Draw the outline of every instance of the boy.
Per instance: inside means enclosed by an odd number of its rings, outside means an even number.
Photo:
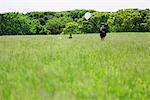
[[[100,29],[100,34],[101,40],[104,40],[106,36],[106,29],[105,24],[102,23]]]

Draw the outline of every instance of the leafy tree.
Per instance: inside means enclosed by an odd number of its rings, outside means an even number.
[[[93,23],[89,21],[88,21],[83,17],[79,19],[78,22],[80,26],[81,31],[85,33],[94,33],[95,32],[93,28]]]
[[[143,19],[140,12],[138,11],[140,10],[134,9],[128,9],[124,10],[120,10],[117,12],[111,15],[110,16],[109,20],[108,21],[109,26],[111,31],[122,32],[131,32],[136,31],[136,32],[140,31],[140,27],[142,22],[143,22]]]
[[[107,23],[108,25],[107,31],[114,32],[134,32],[134,31],[138,32],[143,31],[141,32],[146,32],[150,31],[150,9],[141,10],[135,9],[127,9],[123,10],[120,10],[116,12],[99,12],[92,10],[77,10],[58,12],[32,12],[25,14],[13,12],[9,13],[0,14],[0,35],[25,35],[44,34],[42,35],[51,34],[59,34],[63,32],[66,34],[72,30],[73,34],[76,30],[77,33],[98,33],[99,31],[99,27],[101,23]],[[92,14],[91,18],[87,21],[86,19],[85,21],[84,15],[86,12],[90,12]],[[69,27],[76,27],[77,24],[79,26],[73,30]],[[74,24],[76,25],[71,25]]]
[[[62,33],[60,34],[79,34],[84,33],[80,31],[80,27],[78,23],[76,22],[69,22],[71,23],[67,23],[65,28],[64,28]]]
[[[25,14],[30,17],[32,19],[38,19],[43,18],[46,20],[51,19],[55,16],[55,12],[32,12]],[[46,17],[47,19],[45,19]]]
[[[45,27],[46,27],[46,28],[49,32],[51,34],[60,34],[63,30],[63,28],[65,28],[66,23],[74,21],[72,19],[72,18],[67,17],[63,17],[61,18],[56,18],[48,20]]]
[[[30,30],[33,24],[32,22],[26,15],[17,13],[7,13],[1,16],[2,17],[1,20],[1,34],[14,35],[21,35],[31,33],[31,30]]]
[[[63,12],[59,12],[55,13],[55,17],[59,18],[64,17],[69,17],[69,15],[70,13],[66,11],[61,11]],[[70,16],[70,18],[71,18],[71,17]]]
[[[71,11],[70,10],[70,15],[69,16],[75,21],[79,20],[78,19],[83,17],[86,12],[89,12],[92,13],[96,11],[92,10],[77,10],[79,9]]]
[[[87,21],[84,17],[84,16],[78,20],[78,24],[79,22],[81,26],[83,32],[88,33],[98,33],[99,32],[99,28],[101,23],[106,23],[107,25],[107,21],[109,17],[109,13],[107,13],[95,12],[94,14],[93,12],[91,18]]]

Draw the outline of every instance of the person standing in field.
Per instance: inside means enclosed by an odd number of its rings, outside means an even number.
[[[70,32],[69,38],[71,39],[72,38],[72,34]]]
[[[102,23],[100,26],[100,36],[101,40],[104,40],[106,36],[107,31],[106,30],[105,24]]]

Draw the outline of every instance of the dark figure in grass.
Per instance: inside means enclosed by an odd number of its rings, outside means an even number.
[[[69,37],[70,40],[72,38],[72,34],[70,34]]]
[[[106,36],[106,29],[105,24],[101,24],[100,29],[100,36],[101,40],[104,40]]]

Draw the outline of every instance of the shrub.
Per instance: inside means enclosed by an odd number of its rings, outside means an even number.
[[[82,27],[80,26],[79,25],[79,24],[75,22],[69,22],[71,23],[67,23],[65,28],[63,30],[62,34],[82,34],[84,32],[81,32],[80,28]]]

